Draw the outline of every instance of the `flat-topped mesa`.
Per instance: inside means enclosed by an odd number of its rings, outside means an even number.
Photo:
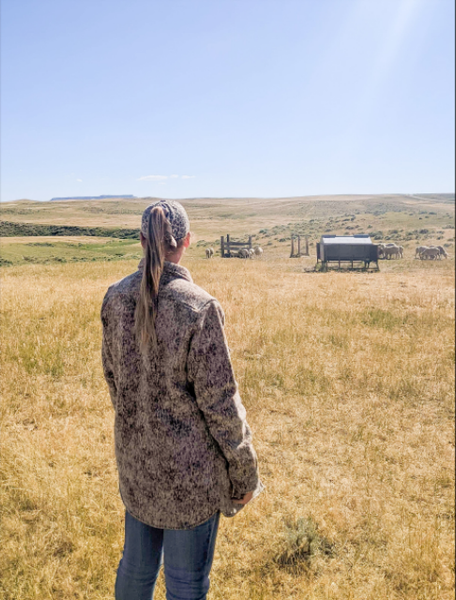
[[[63,197],[59,197],[51,198],[50,202],[55,201],[61,201],[82,200],[91,200],[114,199],[132,199],[137,197],[133,195],[101,195],[99,196],[79,196]]]

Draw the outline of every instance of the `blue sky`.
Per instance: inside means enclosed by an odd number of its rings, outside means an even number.
[[[444,0],[1,0],[2,65],[1,120],[1,193],[3,202],[23,198],[46,200],[58,196],[125,194],[179,198],[253,196],[268,197],[324,194],[454,192],[454,1]]]

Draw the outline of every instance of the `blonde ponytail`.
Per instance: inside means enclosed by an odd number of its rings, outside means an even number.
[[[160,280],[163,272],[166,255],[176,250],[178,245],[173,236],[171,226],[160,206],[156,206],[151,211],[149,216],[146,240],[144,251],[145,261],[139,299],[135,313],[135,326],[141,349],[143,353],[151,343],[155,348],[157,342],[155,326],[158,304],[158,296]]]

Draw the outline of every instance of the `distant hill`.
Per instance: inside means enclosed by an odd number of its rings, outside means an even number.
[[[59,201],[80,200],[92,200],[115,199],[130,199],[137,198],[133,195],[101,195],[99,196],[90,196],[68,197],[56,197],[51,199],[50,201]]]
[[[289,256],[291,235],[296,234],[309,238],[310,246],[314,247],[322,234],[344,235],[367,234],[376,242],[394,242],[403,245],[409,256],[413,256],[417,245],[442,245],[450,255],[454,255],[455,237],[455,193],[416,194],[340,195],[314,196],[287,198],[202,198],[180,199],[190,216],[193,244],[188,257],[202,256],[201,249],[209,245],[217,249],[221,237],[228,234],[237,240],[244,240],[251,235],[270,258]],[[20,201],[0,204],[0,266],[9,266],[32,262],[54,261],[56,256],[90,260],[99,259],[99,255],[93,252],[93,242],[89,254],[82,247],[75,254],[67,244],[68,240],[83,237],[76,243],[85,245],[87,236],[93,240],[100,239],[99,248],[103,256],[113,256],[113,260],[126,255],[133,257],[141,253],[139,245],[139,227],[144,209],[158,198],[151,198],[102,196],[97,198],[56,200],[44,202]],[[121,247],[124,242],[129,249]]]
[[[430,241],[453,243],[454,231],[450,234],[450,226],[454,230],[455,193],[411,194],[336,195],[283,198],[202,198],[180,199],[189,214],[195,243],[200,240],[213,241],[228,233],[234,237],[253,235],[266,231],[268,236],[272,234],[277,243],[289,236],[290,231],[298,232],[317,240],[322,233],[377,233],[380,240],[380,233],[401,240],[396,232],[403,228],[404,237],[407,232],[419,232],[426,229],[435,234]],[[96,198],[40,202],[25,201],[0,204],[0,220],[5,221],[0,237],[32,235],[34,225],[59,227],[102,228],[121,230],[138,230],[143,210],[158,198],[148,197],[104,196]],[[12,228],[12,222],[27,226],[28,234]],[[34,235],[57,235],[53,230],[46,233],[42,230]],[[429,233],[412,233],[416,236],[429,236]],[[62,236],[71,234],[66,229]]]

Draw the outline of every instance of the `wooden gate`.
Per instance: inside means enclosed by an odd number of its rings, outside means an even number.
[[[243,248],[248,249],[252,249],[252,236],[249,237],[247,242],[238,242],[230,240],[230,235],[227,235],[225,240],[224,236],[221,236],[221,258],[229,258],[235,256],[238,251]]]
[[[298,258],[302,256],[309,256],[309,239],[306,235],[305,240],[305,251],[301,252],[301,235],[291,235],[291,251],[290,258]],[[295,244],[296,241],[296,246]]]

